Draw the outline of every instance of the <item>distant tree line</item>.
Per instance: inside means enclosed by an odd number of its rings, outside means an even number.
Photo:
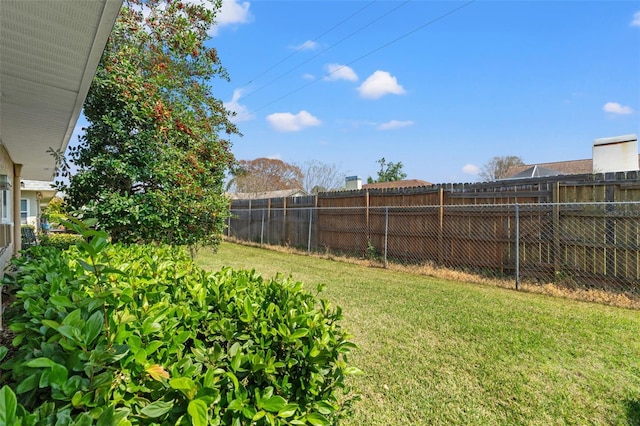
[[[259,158],[252,160],[240,160],[232,172],[231,177],[227,184],[226,191],[241,193],[257,193],[271,191],[291,189],[302,189],[310,194],[340,189],[344,186],[345,174],[339,170],[338,166],[314,160],[306,162],[302,165],[290,164],[278,159]]]

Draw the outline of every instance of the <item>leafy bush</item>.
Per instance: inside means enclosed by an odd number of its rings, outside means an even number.
[[[42,219],[48,222],[51,228],[58,227],[62,222],[66,220],[67,216],[65,212],[65,204],[63,199],[59,197],[53,197],[47,204],[42,213]]]
[[[63,250],[67,249],[70,247],[83,240],[82,236],[77,234],[61,233],[54,233],[50,232],[50,233],[40,235],[40,245],[54,247]]]
[[[17,301],[7,312],[7,322],[16,334],[17,353],[1,366],[0,415],[7,424],[52,425],[135,425],[190,424],[323,425],[336,424],[349,410],[353,398],[343,380],[358,369],[347,366],[347,356],[354,347],[338,323],[342,312],[302,289],[302,284],[281,276],[266,281],[252,271],[223,270],[210,274],[196,267],[183,250],[167,247],[109,245],[105,234],[75,226],[88,239],[65,251],[40,246],[29,250],[30,262],[23,257],[14,261],[17,269],[12,285],[18,286]],[[6,355],[6,348],[0,346],[0,358]]]

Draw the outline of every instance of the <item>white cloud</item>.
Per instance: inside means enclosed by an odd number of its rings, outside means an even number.
[[[318,48],[319,48],[319,44],[311,40],[308,40],[303,43],[298,45],[294,45],[290,46],[291,49],[296,50],[314,50]]]
[[[249,2],[242,2],[240,3],[235,0],[224,0],[222,3],[222,7],[216,18],[218,25],[225,25],[249,22],[251,16],[249,12],[250,4]]]
[[[249,11],[250,6],[250,2],[239,2],[236,0],[223,0],[221,9],[218,12],[215,18],[216,24],[210,29],[209,34],[211,37],[215,36],[221,27],[237,24],[242,24],[250,22],[252,18],[252,16]],[[197,3],[202,0],[187,0],[193,3]]]
[[[406,93],[405,92],[404,88],[398,84],[396,77],[392,76],[389,72],[377,70],[360,85],[358,89],[361,97],[369,99],[377,99],[388,94],[394,94],[398,95]]]
[[[345,65],[335,64],[329,64],[324,67],[329,73],[323,78],[328,81],[335,81],[340,80],[357,81],[358,77],[353,69]]]
[[[405,121],[393,120],[390,121],[379,125],[377,127],[378,130],[389,130],[401,128],[410,126],[414,124],[414,122],[409,120]]]
[[[624,106],[616,102],[607,102],[603,107],[603,111],[608,112],[613,114],[626,115],[634,113],[632,108],[628,106]]]
[[[466,164],[466,165],[462,167],[462,170],[465,174],[476,175],[480,173],[480,169],[478,166],[471,164]]]
[[[215,24],[209,30],[208,35],[212,37],[215,36],[220,28],[227,25],[249,23],[252,17],[249,12],[250,2],[242,2],[240,3],[236,0],[224,0],[221,7],[217,12],[215,19]],[[185,3],[197,5],[204,5],[207,9],[212,10],[216,9],[211,1],[199,0],[181,0]],[[151,14],[151,10],[145,3],[139,7],[133,6],[142,12],[146,20]],[[159,4],[157,9],[161,11],[165,10],[166,5]]]
[[[315,76],[314,75],[309,73],[304,73],[306,74],[303,74],[302,78],[306,80],[315,80]]]
[[[298,114],[286,113],[275,113],[267,116],[267,120],[275,130],[283,132],[294,132],[299,131],[307,127],[320,125],[321,121],[303,109]]]
[[[235,89],[231,100],[227,102],[224,102],[224,107],[228,110],[236,113],[236,117],[231,117],[231,121],[235,123],[251,120],[256,117],[248,111],[250,110],[244,105],[240,105],[239,101],[242,95],[242,89]]]
[[[632,22],[629,24],[632,26],[640,26],[640,10],[633,15],[633,17]]]

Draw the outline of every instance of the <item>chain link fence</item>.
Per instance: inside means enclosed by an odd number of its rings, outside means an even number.
[[[227,231],[228,237],[260,244],[282,245],[306,251],[350,256],[377,262],[386,267],[392,264],[416,266],[425,265],[464,271],[479,275],[510,280],[517,289],[524,282],[535,285],[551,284],[572,290],[598,290],[613,294],[621,294],[636,300],[640,299],[640,203],[518,204],[402,207],[298,208],[279,209],[275,208],[232,209]]]

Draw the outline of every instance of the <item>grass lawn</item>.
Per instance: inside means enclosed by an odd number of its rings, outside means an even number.
[[[196,259],[199,265],[209,270],[230,266],[237,269],[254,269],[266,278],[280,272],[303,282],[308,290],[314,291],[318,282],[328,285],[321,296],[342,307],[344,314],[343,324],[359,347],[349,361],[366,373],[353,379],[353,386],[363,397],[355,406],[355,413],[345,425],[432,425],[443,424],[498,425],[508,424],[547,425],[640,425],[640,312],[626,309],[513,291],[495,287],[451,281],[233,244],[224,242],[216,255],[202,250]]]

